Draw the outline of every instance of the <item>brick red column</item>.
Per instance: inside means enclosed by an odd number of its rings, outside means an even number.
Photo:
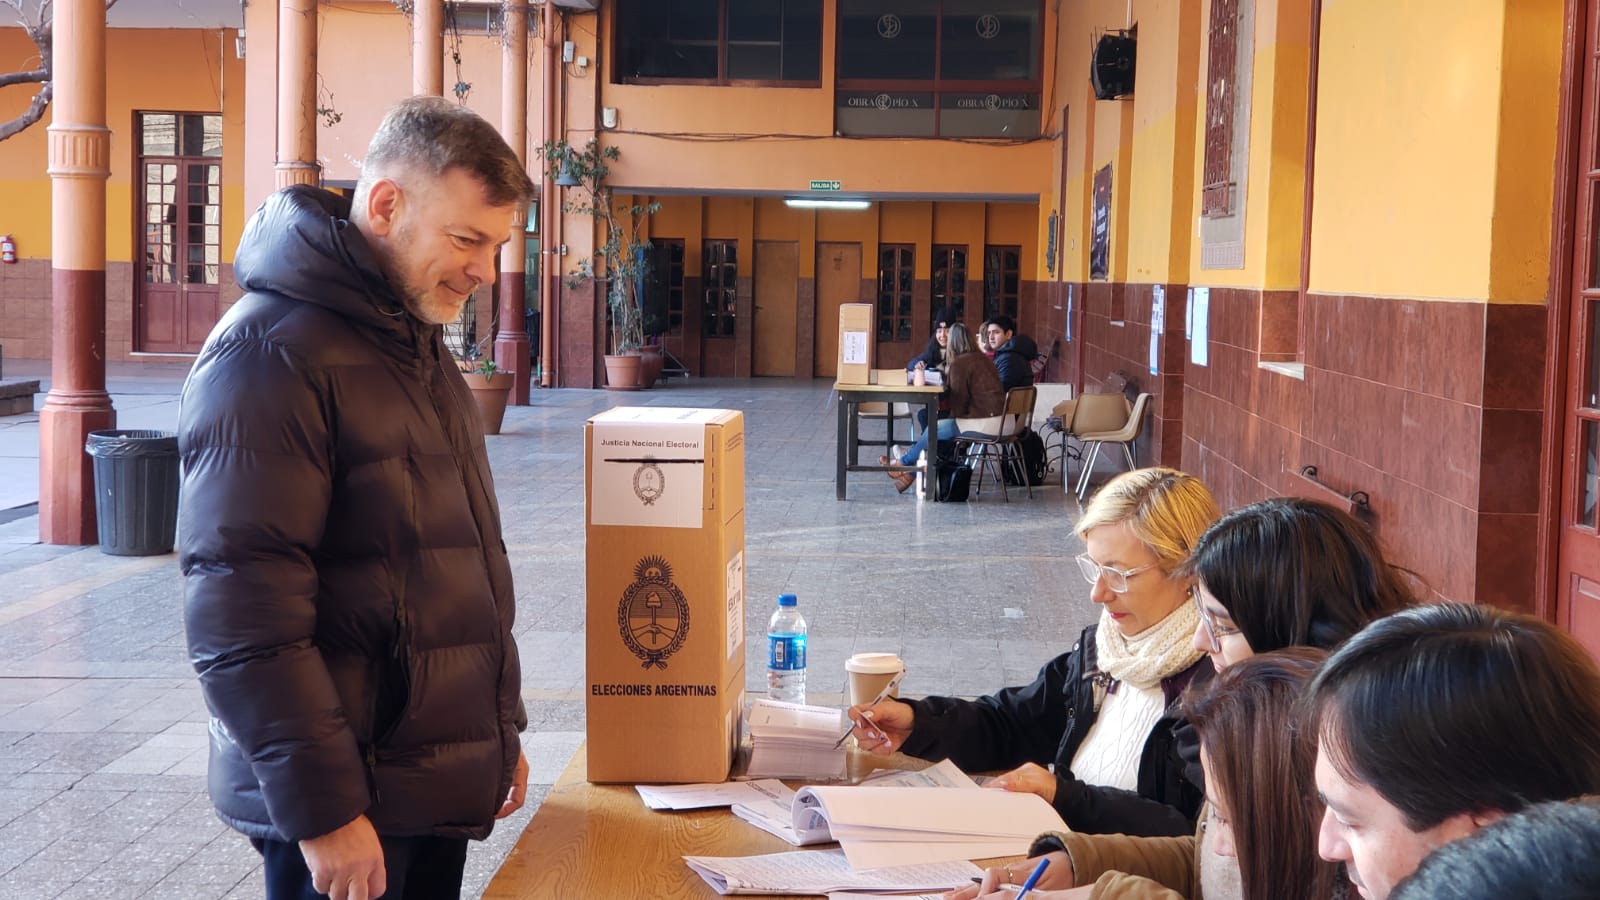
[[[494,356],[498,366],[515,374],[515,380],[509,400],[514,405],[528,405],[530,393],[530,346],[525,317],[525,230],[527,209],[522,209],[514,216],[512,233],[500,256],[500,302]],[[502,94],[501,133],[519,158],[526,166],[527,124],[527,18],[529,10],[526,0],[504,0],[502,7],[504,22],[502,65]]]
[[[52,268],[51,387],[40,416],[40,540],[50,544],[80,545],[97,543],[91,459],[84,450],[88,432],[115,427],[115,413],[105,388],[106,184],[109,174],[110,133],[106,125],[105,0],[59,0],[54,13],[54,95],[48,137],[48,173],[52,180]]]

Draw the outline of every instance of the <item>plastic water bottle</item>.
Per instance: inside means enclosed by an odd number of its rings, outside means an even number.
[[[768,661],[768,677],[769,697],[774,700],[805,704],[807,625],[797,606],[797,599],[794,594],[786,593],[778,597],[776,609],[769,622],[768,637],[769,654]]]
[[[928,457],[925,449],[919,455],[917,463],[917,473],[915,489],[919,500],[923,499],[925,495],[926,480],[928,472]]]

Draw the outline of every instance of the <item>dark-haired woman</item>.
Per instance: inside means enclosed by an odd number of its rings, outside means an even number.
[[[967,328],[959,323],[950,327],[948,340],[949,366],[945,395],[949,400],[952,418],[940,417],[937,426],[938,440],[952,440],[960,431],[956,419],[979,419],[1002,416],[1005,404],[1005,393],[993,362],[977,349]],[[896,460],[886,456],[880,458],[880,464],[888,465],[891,461],[906,466],[916,465],[920,454],[927,448],[929,437],[926,427],[916,443]],[[889,476],[903,494],[915,480],[911,472],[890,472]]]
[[[1186,709],[1198,736],[1209,796],[1210,840],[1221,855],[1239,858],[1244,900],[1342,900],[1350,895],[1350,886],[1341,867],[1318,857],[1315,836],[1321,808],[1310,790],[1315,752],[1313,742],[1293,736],[1298,698],[1327,651],[1299,646],[1255,656],[1228,668],[1187,700]],[[1065,833],[1049,836],[1068,851],[1056,854],[1048,870],[1082,887],[1037,891],[1028,895],[1039,900],[1099,900],[1109,897],[1172,900],[1199,895],[1195,837],[1150,838]],[[990,870],[979,889],[997,892],[979,895],[987,900],[1013,896],[998,890],[1000,872],[1017,879],[1029,867],[1019,864],[1007,870]],[[1117,866],[1135,860],[1142,874],[1130,874]],[[969,890],[951,896],[973,896]]]

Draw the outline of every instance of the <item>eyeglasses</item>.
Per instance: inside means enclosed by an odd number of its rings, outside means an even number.
[[[1212,652],[1221,652],[1221,640],[1227,637],[1240,634],[1241,630],[1236,627],[1219,623],[1210,611],[1204,604],[1198,591],[1191,589],[1191,596],[1197,608],[1202,625],[1202,629],[1210,643]]]
[[[1122,570],[1098,564],[1086,554],[1079,554],[1075,559],[1085,580],[1092,585],[1102,580],[1108,590],[1121,595],[1129,589],[1128,578],[1153,568],[1158,564],[1153,563],[1127,570]]]

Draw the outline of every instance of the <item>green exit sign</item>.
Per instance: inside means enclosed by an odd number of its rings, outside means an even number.
[[[810,180],[810,190],[815,191],[839,191],[843,188],[841,181],[835,180]]]

